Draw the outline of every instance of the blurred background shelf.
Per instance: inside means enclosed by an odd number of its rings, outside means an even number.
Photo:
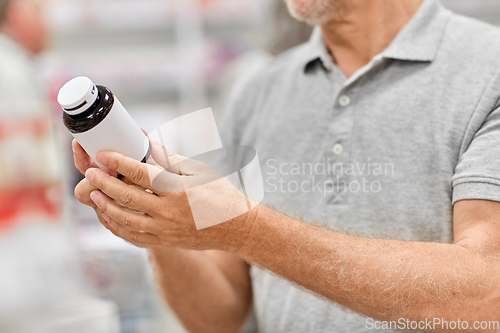
[[[166,0],[52,0],[46,15],[54,36],[51,50],[45,57],[49,75],[53,80],[53,92],[68,78],[85,74],[95,81],[107,84],[126,105],[134,105],[136,109],[142,104],[158,104],[179,105],[192,111],[219,103],[217,98],[219,87],[218,79],[229,64],[243,52],[255,46],[254,33],[264,15],[264,1],[218,0],[186,0],[182,1]]]

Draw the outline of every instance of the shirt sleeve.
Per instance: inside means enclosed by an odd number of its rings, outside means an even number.
[[[496,201],[500,202],[500,107],[497,107],[487,116],[482,125],[475,134],[467,149],[460,155],[453,178],[453,204],[459,200],[474,199],[480,199]]]

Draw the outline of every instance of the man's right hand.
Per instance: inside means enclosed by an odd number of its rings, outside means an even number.
[[[158,248],[153,250],[149,249],[155,269],[156,280],[163,297],[177,314],[189,332],[218,333],[231,333],[241,331],[251,307],[252,294],[249,267],[247,263],[231,254],[219,251],[190,251],[177,248]],[[113,230],[102,216],[103,212],[98,208],[90,198],[90,194],[95,188],[84,178],[76,187],[74,193],[77,200],[95,210],[99,220],[108,230],[115,234]],[[83,174],[90,168],[99,168],[77,141],[73,141],[74,160],[76,168]],[[110,170],[103,170],[115,177],[117,173]]]

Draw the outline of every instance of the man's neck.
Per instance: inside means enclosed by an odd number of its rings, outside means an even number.
[[[326,24],[321,27],[326,44],[336,63],[348,78],[359,69],[371,61],[373,57],[385,50],[400,31],[410,20],[417,11],[424,0],[353,0],[338,19]]]

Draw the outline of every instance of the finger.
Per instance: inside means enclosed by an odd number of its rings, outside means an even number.
[[[110,176],[101,170],[92,168],[87,171],[85,176],[89,183],[99,189],[109,197],[115,200],[126,207],[137,211],[149,213],[156,206],[159,204],[159,198],[155,195],[139,189],[135,186],[126,184],[116,178]]]
[[[97,189],[97,187],[96,187],[90,183],[87,179],[84,179],[79,182],[75,188],[74,193],[76,199],[83,204],[91,207],[94,208],[96,207],[95,203],[91,200],[90,195],[92,191]]]
[[[134,183],[129,179],[126,177],[124,177],[119,180],[128,185],[134,186],[142,190],[147,190],[139,186]]]
[[[75,167],[84,175],[86,171],[90,168],[98,168],[97,164],[94,162],[83,148],[76,140],[72,141],[73,154],[75,163]],[[116,177],[117,173],[113,170],[107,169],[106,167],[102,169],[111,176]]]
[[[87,153],[82,147],[76,140],[73,140],[72,143],[73,154],[75,165],[75,166],[80,173],[85,174],[86,170],[90,168],[98,168],[97,164],[93,161]]]
[[[79,182],[76,186],[74,190],[74,195],[77,200],[81,203],[90,207],[94,208],[96,207],[94,203],[90,198],[90,194],[92,191],[97,189],[97,187],[93,185],[85,178]]]
[[[180,174],[178,170],[177,166],[181,159],[177,158],[173,153],[169,151],[163,146],[155,140],[151,140],[151,157],[153,161],[162,167],[166,170],[176,174]]]
[[[114,152],[100,152],[97,157],[100,163],[122,175],[128,178],[129,180],[143,188],[148,189],[156,193],[167,192],[180,192],[182,188],[179,175],[166,171],[162,168],[141,162],[135,160]],[[160,176],[162,185],[164,185],[160,191],[153,186],[153,182]]]
[[[221,180],[220,184],[227,182],[231,178],[226,179],[215,170],[207,164],[202,162],[197,162],[200,163],[196,166],[198,174],[194,176],[183,177],[183,184],[185,190],[190,189],[208,184],[217,181]],[[179,165],[182,172],[184,169],[184,165],[183,164]]]
[[[155,235],[148,233],[129,230],[118,223],[112,219],[108,219],[108,224],[111,228],[112,233],[117,236],[132,244],[137,246],[146,248],[156,246],[161,244],[160,239]],[[106,217],[106,214],[102,215]]]
[[[101,216],[100,218],[99,216],[99,220],[103,226],[115,236],[121,238],[120,236],[106,220]]]
[[[152,151],[151,155],[154,162],[158,160],[160,165],[165,166],[168,172],[175,173],[181,176],[181,183],[172,184],[169,180],[169,175],[165,172],[156,176],[152,185],[159,192],[181,192],[188,188],[192,188],[212,182],[220,179],[223,177],[206,163],[179,155],[169,151],[157,142],[153,140],[151,142]]]
[[[163,146],[155,140],[151,140],[151,156],[155,162],[162,166],[166,170],[172,173],[180,175],[192,176],[198,173],[199,165],[201,162],[174,153],[170,151]]]
[[[136,212],[118,205],[111,199],[98,190],[96,190],[91,193],[92,200],[103,213],[103,217],[107,222],[110,218],[127,229],[137,231],[142,231],[155,234],[161,231],[156,222],[149,215]]]
[[[106,220],[102,216],[103,213],[101,209],[97,207],[90,197],[90,193],[97,189],[89,183],[88,180],[84,179],[79,183],[75,189],[75,197],[82,203],[95,209],[98,219],[105,228],[112,231]]]
[[[106,220],[106,219],[103,218],[103,211],[99,208],[97,207],[93,209],[95,210],[95,211],[99,221],[106,229],[112,232],[112,228],[111,228]]]

